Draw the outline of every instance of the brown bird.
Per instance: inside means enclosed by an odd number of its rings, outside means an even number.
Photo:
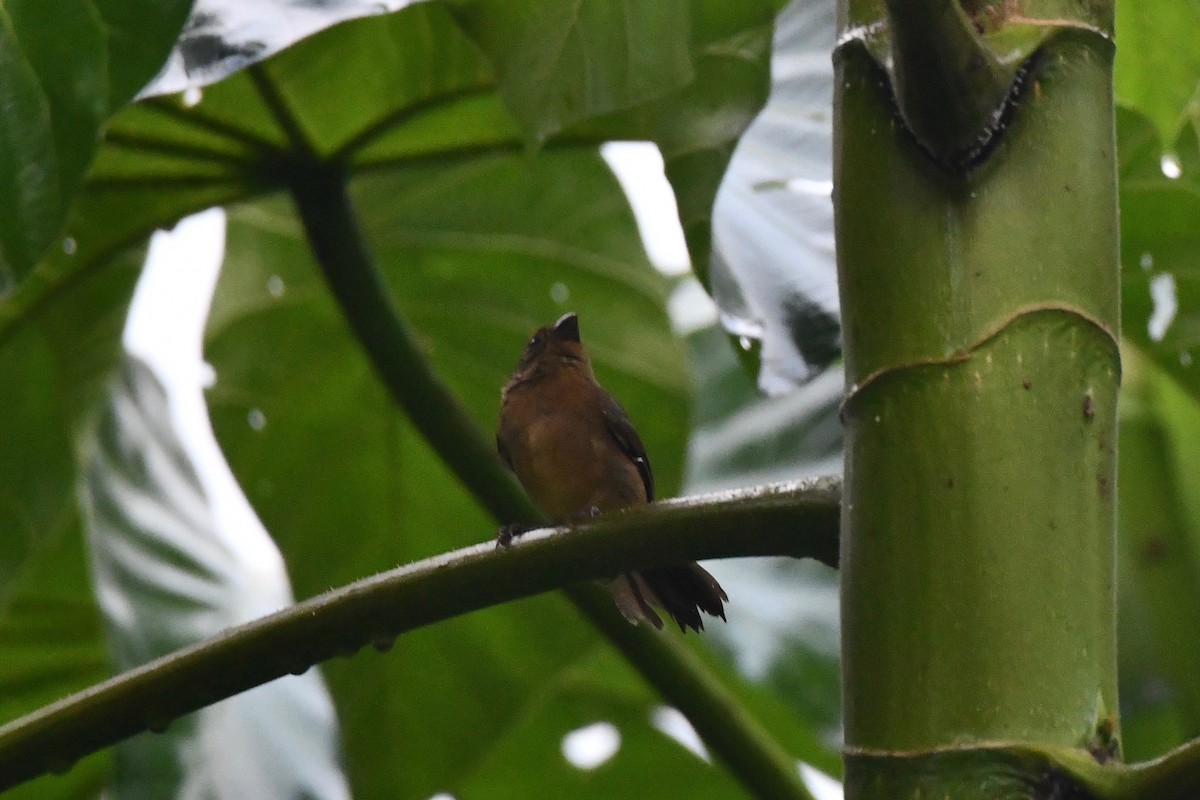
[[[552,325],[537,330],[529,340],[515,371],[503,388],[497,444],[501,459],[516,475],[531,500],[556,523],[574,522],[610,511],[651,503],[655,485],[643,444],[622,406],[598,384],[580,338],[577,315],[568,313]],[[618,608],[631,623],[646,621],[661,629],[663,622],[652,606],[657,606],[671,615],[683,631],[704,629],[700,611],[725,619],[723,602],[729,598],[714,577],[694,562],[624,574],[609,583]],[[510,531],[501,531],[501,544],[512,538]]]

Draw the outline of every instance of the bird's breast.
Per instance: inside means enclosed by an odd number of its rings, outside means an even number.
[[[646,502],[645,490],[635,464],[615,445],[601,415],[575,405],[523,403],[503,411],[500,434],[517,476],[532,501],[555,521],[566,521],[587,513],[593,507],[602,512]]]

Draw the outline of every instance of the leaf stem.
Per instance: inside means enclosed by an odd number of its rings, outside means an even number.
[[[937,159],[959,159],[981,147],[994,128],[1009,92],[1014,70],[1001,65],[983,42],[959,3],[954,0],[887,0],[885,4],[892,33],[893,79],[900,112],[916,137]]]
[[[502,467],[493,445],[428,362],[414,332],[399,315],[357,224],[341,168],[335,165],[306,163],[291,171],[289,187],[319,265],[350,326],[386,387],[428,442],[495,519],[503,523],[519,522],[536,523],[542,520],[512,476]]]

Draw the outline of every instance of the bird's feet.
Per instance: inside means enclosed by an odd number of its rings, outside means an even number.
[[[588,522],[600,516],[601,512],[597,506],[591,505],[571,515],[570,520],[573,524],[579,524]]]
[[[517,523],[512,523],[501,526],[497,533],[496,542],[496,548],[506,548],[512,544],[515,538],[537,527],[536,525],[528,525]],[[569,521],[573,524],[581,524],[597,518],[601,512],[597,506],[592,505],[572,515]]]
[[[500,527],[496,539],[496,546],[498,549],[505,548],[511,545],[514,539],[530,530],[530,526],[524,525],[517,523],[512,523]]]

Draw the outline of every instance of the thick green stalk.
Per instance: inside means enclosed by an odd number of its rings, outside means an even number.
[[[867,32],[910,28],[867,0],[845,0],[841,16],[847,31],[836,52],[835,167],[837,237],[847,372],[845,497],[842,536],[842,625],[848,797],[1023,797],[977,781],[971,794],[962,793],[951,766],[931,782],[885,785],[883,768],[923,775],[922,760],[969,745],[1002,742],[1087,749],[1105,758],[1117,750],[1114,572],[1116,394],[1119,381],[1117,231],[1110,36],[1091,21],[1045,20],[1039,45],[1010,91],[1004,123],[977,161],[951,166],[930,156],[912,134]],[[970,91],[970,81],[942,81],[943,92]],[[1022,4],[1024,26],[1039,3]],[[918,71],[923,60],[894,55]],[[968,108],[970,99],[949,97],[944,102]],[[909,4],[890,3],[898,17]]]

